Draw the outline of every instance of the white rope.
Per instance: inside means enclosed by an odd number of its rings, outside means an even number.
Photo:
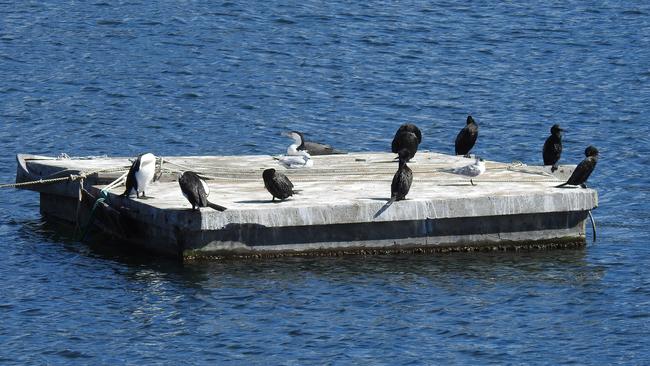
[[[125,181],[128,174],[128,170],[127,172],[123,174],[108,185],[104,188],[103,189],[104,191],[108,191],[118,186],[119,186]]]

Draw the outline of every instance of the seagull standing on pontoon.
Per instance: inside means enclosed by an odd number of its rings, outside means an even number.
[[[471,164],[454,169],[452,173],[462,175],[470,178],[470,182],[474,187],[473,178],[474,178],[484,173],[486,169],[484,161],[478,156],[475,157],[475,163]]]
[[[220,211],[226,210],[226,207],[215,204],[209,201],[208,198],[210,191],[209,187],[205,181],[199,177],[197,173],[191,171],[187,171],[178,176],[178,180],[183,196],[189,201],[192,206],[192,210],[198,209],[201,207],[208,207]]]
[[[126,182],[126,189],[122,196],[127,197],[131,196],[135,194],[136,198],[140,198],[140,192],[142,197],[146,197],[145,192],[155,173],[155,161],[156,157],[150,153],[145,153],[145,154],[138,156],[131,166],[127,175]]]
[[[285,134],[285,135],[294,139],[294,143],[290,145],[287,149],[287,155],[280,156],[276,158],[282,165],[289,169],[309,168],[313,166],[313,161],[310,155],[307,151],[299,149],[303,143],[303,140],[301,134],[295,131],[291,132]]]

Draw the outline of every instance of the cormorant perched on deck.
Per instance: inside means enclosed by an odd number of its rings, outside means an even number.
[[[470,157],[469,153],[475,144],[478,136],[478,126],[470,114],[466,121],[466,125],[458,134],[455,141],[455,155],[462,155],[468,158]]]
[[[294,144],[290,145],[287,151],[287,155],[298,155],[294,152],[299,151],[303,151],[308,153],[311,155],[322,155],[343,154],[347,153],[344,151],[338,150],[329,145],[320,143],[314,142],[305,141],[303,133],[296,131],[291,131],[282,134],[294,139]]]
[[[398,153],[401,149],[400,144],[398,140],[399,135],[405,132],[411,132],[416,136],[418,146],[422,140],[422,135],[420,129],[416,125],[412,124],[402,124],[398,129],[395,134],[391,147],[391,151],[394,153]]]
[[[399,158],[399,165],[398,169],[393,178],[391,185],[391,197],[389,204],[395,201],[404,200],[410,189],[411,183],[412,185],[413,175],[412,170],[406,165],[407,157],[410,153],[407,149],[403,149],[398,152]]]
[[[153,178],[155,173],[155,156],[150,153],[145,153],[145,154],[138,156],[131,166],[127,175],[126,182],[126,189],[122,196],[127,197],[135,194],[138,199],[142,192],[142,197],[146,197],[145,194],[146,189]]]
[[[226,208],[208,201],[208,197],[210,193],[207,183],[199,177],[197,173],[190,171],[186,171],[179,176],[178,180],[182,193],[192,206],[192,210],[202,207],[209,207],[219,211],[224,211]]]
[[[293,189],[294,186],[290,180],[283,173],[279,172],[272,168],[264,170],[263,175],[264,184],[266,189],[272,196],[272,202],[277,198],[283,200],[291,196],[296,193]]]
[[[586,158],[581,162],[577,166],[569,178],[566,183],[561,184],[555,187],[562,187],[568,185],[578,185],[583,188],[587,188],[586,182],[590,175],[593,171],[596,165],[598,160],[599,154],[598,150],[592,146],[588,146],[585,150],[585,154]]]
[[[407,162],[411,160],[414,156],[422,139],[421,133],[418,127],[412,124],[403,124],[396,132],[391,147],[392,152],[397,153],[404,149],[407,150],[403,159]]]
[[[543,147],[543,157],[544,165],[552,165],[551,172],[553,172],[558,169],[557,161],[559,161],[562,151],[562,131],[564,131],[558,124],[554,124],[551,128],[551,134],[546,140]]]
[[[391,205],[396,201],[404,200],[410,189],[413,178],[412,170],[406,165],[406,160],[410,153],[407,149],[402,149],[398,152],[399,158],[399,167],[393,178],[391,185],[391,199],[373,216],[376,218],[387,209]]]

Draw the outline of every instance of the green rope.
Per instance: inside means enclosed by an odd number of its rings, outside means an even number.
[[[89,218],[87,222],[84,226],[83,233],[80,238],[79,241],[83,242],[87,236],[88,232],[94,221],[95,216],[95,212],[98,206],[103,203],[109,201],[109,197],[108,192],[103,189],[100,192],[100,196],[95,202],[91,210]]]

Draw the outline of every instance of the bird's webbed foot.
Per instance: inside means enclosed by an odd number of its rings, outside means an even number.
[[[582,183],[580,186],[580,187],[584,188],[588,188],[587,187],[586,183]]]
[[[551,172],[554,172],[558,169],[558,165],[557,164],[553,164],[551,168]]]

